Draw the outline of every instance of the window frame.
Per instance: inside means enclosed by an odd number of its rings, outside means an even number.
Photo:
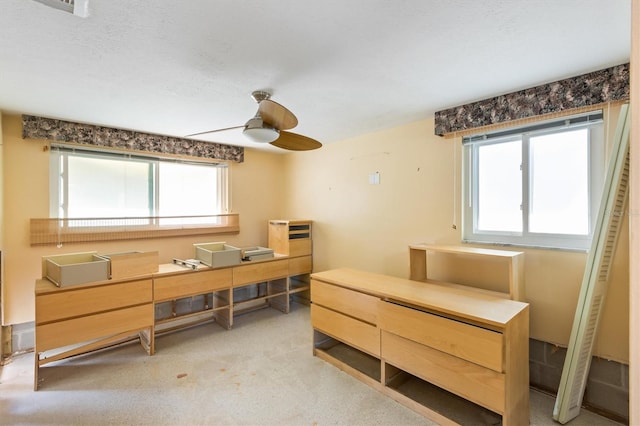
[[[50,187],[49,217],[61,219],[78,219],[73,217],[68,217],[68,198],[67,189],[68,181],[65,181],[69,155],[107,159],[111,158],[115,159],[136,161],[150,164],[148,186],[149,184],[149,214],[144,216],[127,216],[123,215],[110,217],[113,218],[125,218],[129,219],[137,217],[159,219],[163,217],[158,213],[159,205],[159,163],[165,162],[215,167],[217,175],[215,191],[218,195],[216,202],[218,212],[207,214],[170,216],[176,218],[182,218],[210,217],[230,213],[229,196],[230,173],[228,162],[224,161],[197,161],[188,159],[169,157],[140,155],[136,153],[80,148],[58,144],[52,145],[50,150],[52,157],[50,161],[49,179]],[[59,160],[55,161],[53,155],[59,156]],[[62,162],[64,164],[61,171],[60,166]]]
[[[462,241],[466,243],[474,243],[537,248],[582,251],[588,250],[592,239],[603,187],[605,166],[605,129],[602,111],[593,111],[588,113],[537,123],[529,126],[519,127],[463,138],[463,195],[462,210],[463,220]],[[581,235],[529,232],[528,227],[530,189],[530,157],[529,140],[533,137],[575,130],[582,128],[588,128],[588,183],[589,210],[588,214],[589,230],[588,235]],[[479,230],[477,226],[478,216],[478,148],[489,144],[502,143],[520,139],[522,152],[521,174],[522,178],[522,198],[521,202],[522,232],[490,231]]]

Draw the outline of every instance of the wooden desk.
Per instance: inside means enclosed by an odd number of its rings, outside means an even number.
[[[126,279],[102,281],[60,288],[46,279],[37,280],[35,288],[36,320],[34,390],[38,390],[39,368],[48,363],[138,338],[149,355],[155,353],[155,335],[161,331],[174,330],[200,322],[213,320],[228,330],[233,326],[234,305],[245,305],[252,301],[264,303],[288,314],[290,307],[290,297],[309,290],[308,276],[312,267],[311,255],[294,257],[277,255],[271,259],[242,262],[241,264],[222,268],[210,268],[203,266],[193,270],[174,264],[159,265],[158,272]],[[267,296],[234,302],[233,292],[234,288],[256,285],[266,283],[269,289]],[[184,314],[178,313],[175,308],[177,300],[202,296],[205,301],[200,309]],[[171,304],[171,312],[168,318],[156,318],[155,309],[159,304]]]
[[[344,268],[311,274],[311,319],[314,332],[314,354],[438,423],[451,424],[452,420],[425,402],[420,402],[403,390],[403,384],[413,380],[443,389],[500,415],[504,425],[529,424],[529,304],[461,288],[420,282]]]

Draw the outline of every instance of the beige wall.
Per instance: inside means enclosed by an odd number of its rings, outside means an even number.
[[[306,217],[314,220],[314,271],[346,266],[408,278],[408,244],[418,242],[456,244],[460,243],[460,174],[461,152],[460,142],[434,136],[433,120],[425,120],[326,145],[321,150],[287,155],[287,207],[292,217]],[[526,300],[531,304],[531,337],[566,347],[569,338],[586,260],[586,253],[531,249],[525,249]],[[605,358],[628,362],[628,226],[625,222],[613,269],[611,286],[605,306],[594,353]],[[380,185],[369,185],[368,174],[377,171],[381,174]],[[490,274],[492,270],[472,271],[482,280],[482,274]],[[612,111],[615,124],[618,110]]]
[[[232,164],[232,210],[240,214],[241,231],[240,235],[150,240],[56,247],[30,247],[28,243],[28,225],[30,217],[46,217],[48,213],[48,155],[43,149],[45,141],[21,140],[21,117],[5,115],[3,119],[4,139],[4,191],[5,303],[5,324],[33,321],[33,282],[40,276],[40,256],[58,253],[94,250],[101,252],[132,250],[159,250],[161,262],[169,262],[172,257],[192,257],[192,243],[224,240],[240,246],[263,245],[267,243],[267,220],[273,218],[308,218],[314,221],[314,269],[318,271],[346,266],[408,278],[408,244],[421,242],[458,244],[460,240],[460,142],[434,136],[433,120],[425,120],[325,145],[321,150],[283,155],[272,154],[246,149],[244,164]],[[564,346],[569,339],[586,258],[585,253],[526,249],[526,298],[531,305],[531,337]],[[613,269],[612,280],[596,342],[595,355],[628,363],[628,248],[627,227],[625,223]],[[369,185],[368,175],[380,172],[380,185]]]
[[[193,258],[193,242],[225,241],[243,247],[267,244],[267,224],[269,219],[280,218],[284,214],[282,188],[284,184],[283,156],[246,149],[244,163],[231,163],[232,212],[240,214],[240,233],[236,235],[207,235],[196,238],[170,238],[121,242],[81,244],[67,244],[59,249],[54,246],[34,247],[29,246],[29,218],[48,217],[49,207],[48,151],[43,150],[49,142],[38,140],[22,140],[21,135],[21,116],[3,115],[4,152],[2,166],[4,181],[1,191],[5,197],[3,214],[5,258],[3,324],[15,324],[34,320],[34,301],[33,292],[35,280],[41,276],[41,257],[46,255],[88,251],[96,251],[104,253],[136,250],[147,251],[158,250],[161,263],[171,262],[172,258]]]

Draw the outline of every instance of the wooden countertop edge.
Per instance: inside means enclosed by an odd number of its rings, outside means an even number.
[[[511,300],[456,286],[449,287],[437,282],[422,282],[347,268],[337,269],[313,273],[311,278],[350,289],[356,290],[380,298],[407,304],[426,309],[462,317],[470,320],[486,322],[502,328],[511,320],[523,311],[528,309],[528,303]]]

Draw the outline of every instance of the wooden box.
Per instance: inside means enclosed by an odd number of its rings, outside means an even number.
[[[109,279],[109,261],[99,255],[95,252],[83,252],[79,253],[49,256],[43,256],[43,278],[46,278],[57,286],[62,287],[107,280]]]
[[[143,275],[147,275],[158,272],[159,268],[158,251],[151,252],[129,252],[100,255],[109,260],[110,278],[116,280]]]

